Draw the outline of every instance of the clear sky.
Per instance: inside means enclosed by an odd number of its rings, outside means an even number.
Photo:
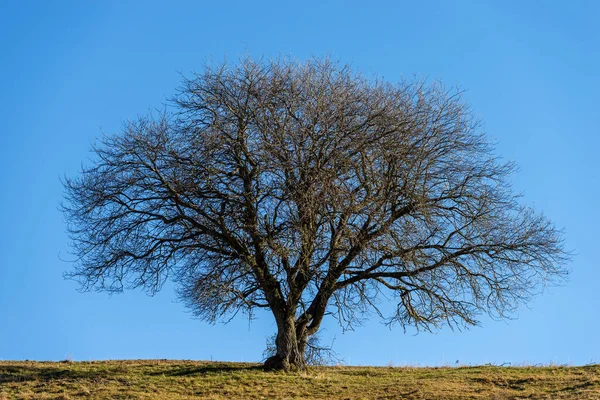
[[[600,363],[599,230],[600,169],[598,162],[600,115],[600,2],[592,1],[323,1],[236,1],[220,2],[184,1],[4,1],[0,6],[0,360],[82,360],[154,358],[260,361],[266,338],[276,327],[267,313],[250,323],[242,317],[227,324],[212,325],[192,319],[169,286],[153,298],[136,291],[110,297],[104,293],[78,293],[76,283],[62,280],[70,258],[63,217],[57,208],[62,196],[61,175],[74,176],[89,156],[89,146],[102,131],[118,132],[122,121],[161,105],[179,83],[180,75],[201,69],[205,61],[249,55],[270,57],[283,54],[299,58],[328,55],[369,75],[378,74],[391,81],[415,75],[468,89],[464,97],[485,124],[485,130],[498,141],[498,155],[518,162],[522,171],[512,179],[515,188],[524,194],[523,201],[544,212],[566,231],[567,247],[576,252],[568,284],[550,288],[507,322],[481,318],[481,326],[460,333],[446,328],[434,334],[385,328],[376,317],[354,331],[344,333],[331,321],[325,323],[323,337],[348,364],[403,365],[478,364],[491,363],[533,364],[544,363],[575,364]]]

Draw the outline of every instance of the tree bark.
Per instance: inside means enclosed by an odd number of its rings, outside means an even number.
[[[305,357],[306,337],[298,337],[296,330],[294,317],[287,317],[281,319],[277,318],[278,331],[276,341],[276,354],[270,357],[265,361],[264,366],[265,370],[301,371],[307,368]]]

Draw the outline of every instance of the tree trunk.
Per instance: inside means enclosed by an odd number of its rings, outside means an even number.
[[[276,341],[276,355],[269,357],[265,362],[263,367],[267,370],[276,370],[293,371],[304,370],[307,368],[305,358],[305,354],[306,338],[298,338],[297,335],[294,318],[284,318],[280,323],[278,320],[278,331]]]

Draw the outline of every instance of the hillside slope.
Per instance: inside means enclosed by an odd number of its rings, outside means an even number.
[[[286,399],[303,398],[326,399],[584,399],[600,399],[600,365],[577,367],[495,367],[489,366],[449,368],[371,367],[315,367],[304,373],[291,374],[263,372],[259,364],[153,360],[133,360],[128,361],[76,362],[0,362],[0,400],[13,399],[166,399]]]

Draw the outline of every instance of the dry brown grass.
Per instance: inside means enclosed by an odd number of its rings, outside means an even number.
[[[262,371],[259,364],[153,360],[138,361],[68,362],[0,362],[0,400],[15,399],[178,399],[295,399],[300,398],[323,399],[600,399],[600,365],[580,367],[550,366],[546,367],[496,367],[492,366],[444,368],[382,367],[315,367],[306,372],[289,374]]]

